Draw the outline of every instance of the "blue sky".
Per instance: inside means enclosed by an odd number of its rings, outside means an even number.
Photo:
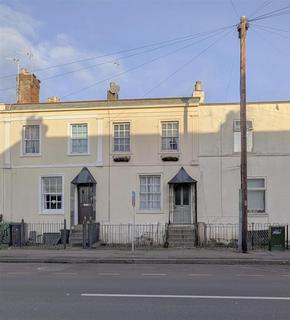
[[[239,0],[72,0],[0,0],[0,102],[11,103],[15,102],[15,82],[16,65],[8,58],[19,57],[21,66],[33,70],[41,81],[41,101],[46,101],[49,96],[58,96],[64,101],[105,99],[109,81],[115,81],[121,86],[120,98],[166,97],[191,96],[195,80],[201,80],[206,94],[206,102],[226,102],[239,101],[239,49],[238,34],[234,25],[238,23],[241,15],[253,17],[290,5],[290,1]],[[250,23],[247,38],[247,101],[290,100],[290,14]],[[118,54],[117,52],[177,38],[180,40]],[[200,34],[185,41],[180,41],[181,37],[209,31],[213,33]],[[66,63],[107,55],[108,56],[64,65]],[[32,60],[27,57],[28,52],[32,53]],[[224,30],[216,30],[226,26],[230,27]]]

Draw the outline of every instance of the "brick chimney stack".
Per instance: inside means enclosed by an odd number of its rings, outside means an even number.
[[[22,69],[17,77],[17,103],[39,103],[40,82],[41,81],[37,79],[35,75],[30,73],[27,69]]]

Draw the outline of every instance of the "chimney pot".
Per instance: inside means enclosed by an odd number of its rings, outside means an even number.
[[[115,82],[110,82],[110,86],[108,91],[107,92],[107,100],[117,100],[119,99],[119,95],[118,95],[120,88]]]
[[[60,98],[56,96],[53,96],[48,98],[48,103],[56,103],[60,102]]]
[[[194,90],[192,94],[192,97],[198,97],[199,99],[199,103],[204,103],[205,101],[205,94],[203,90],[202,89],[202,85],[201,87],[202,82],[199,80],[198,79],[195,83],[194,88]]]

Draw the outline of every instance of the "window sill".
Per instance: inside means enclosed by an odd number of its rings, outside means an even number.
[[[156,211],[150,210],[140,210],[140,209],[135,213],[138,214],[164,214],[164,212],[160,210],[154,210]]]
[[[111,154],[113,161],[116,162],[120,163],[121,162],[125,163],[130,161],[131,159],[131,153],[129,152],[116,152]]]
[[[89,156],[92,154],[88,153],[67,153],[67,156]]]
[[[173,152],[164,152],[160,153],[160,157],[162,161],[167,162],[175,162],[179,161],[180,155],[180,154],[181,153],[177,152],[171,151]]]
[[[34,153],[36,154],[21,154],[20,156],[21,158],[30,157],[40,157],[43,155],[39,153]]]
[[[248,212],[248,216],[253,217],[268,217],[268,213],[262,212],[261,213],[257,212]]]
[[[62,210],[44,210],[46,211],[42,211],[38,214],[41,215],[46,215],[44,216],[51,215],[63,215],[64,213],[64,211]]]
[[[158,153],[161,155],[173,155],[171,154],[176,155],[180,155],[180,151],[178,150],[163,150]]]
[[[233,155],[234,156],[240,156],[241,152],[235,152],[234,150]],[[247,151],[247,154],[255,155],[256,153],[252,151]]]
[[[122,151],[124,152],[120,151],[113,151],[111,154],[111,156],[131,156],[132,154],[132,152],[130,151]]]

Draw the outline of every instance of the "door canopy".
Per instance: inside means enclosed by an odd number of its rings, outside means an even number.
[[[190,184],[194,184],[198,181],[195,180],[187,173],[183,167],[179,170],[179,172],[167,183],[170,184],[183,184],[185,183]]]
[[[78,185],[79,184],[94,184],[98,183],[96,181],[90,172],[87,167],[84,167],[77,176],[73,179],[71,183],[74,184]]]

